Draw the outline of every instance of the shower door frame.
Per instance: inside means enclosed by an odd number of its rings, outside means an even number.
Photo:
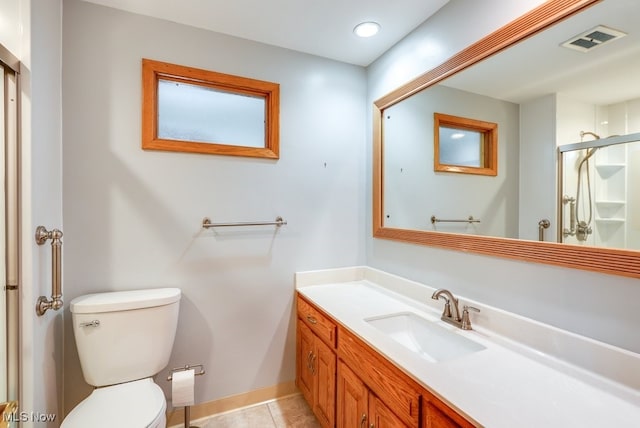
[[[21,101],[20,73],[21,62],[5,47],[0,43],[0,66],[2,70],[3,100],[3,137],[2,141],[3,181],[4,218],[0,225],[3,229],[4,241],[0,243],[4,248],[4,274],[2,290],[6,299],[2,315],[6,319],[4,341],[0,344],[6,360],[0,362],[5,375],[6,385],[0,385],[4,390],[0,401],[17,401],[20,393],[19,332],[19,297],[21,281],[20,268],[20,196],[21,192],[20,177]]]
[[[557,215],[559,227],[557,229],[557,242],[564,243],[563,238],[564,210],[562,201],[563,193],[563,179],[564,175],[563,162],[563,154],[567,152],[586,149],[597,148],[601,148],[616,145],[640,141],[640,133],[630,133],[632,134],[619,135],[603,138],[558,146],[558,159],[557,163],[558,167],[557,186]]]

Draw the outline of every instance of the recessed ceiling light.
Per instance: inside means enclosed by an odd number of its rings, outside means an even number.
[[[359,24],[355,27],[353,31],[357,36],[365,38],[370,37],[378,33],[380,26],[377,22],[364,22]]]
[[[451,139],[460,139],[465,137],[465,134],[461,132],[459,132],[451,134]]]

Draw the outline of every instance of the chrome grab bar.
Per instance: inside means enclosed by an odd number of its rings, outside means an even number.
[[[205,217],[202,222],[202,227],[206,229],[207,228],[224,227],[247,226],[255,226],[274,225],[278,227],[288,224],[286,223],[288,222],[281,217],[279,215],[274,221],[260,222],[243,222],[221,223],[212,223],[210,219]]]
[[[466,219],[439,219],[434,215],[432,216],[431,217],[431,223],[434,224],[438,222],[453,222],[474,223],[479,223],[482,222],[478,219],[474,219],[474,217],[470,216]]]
[[[43,245],[49,239],[51,239],[52,255],[52,293],[50,301],[46,296],[40,296],[37,301],[36,308],[36,312],[38,316],[44,315],[48,309],[58,310],[63,307],[62,292],[62,252],[61,254],[62,243],[61,239],[64,234],[56,228],[48,232],[44,226],[38,226],[36,230],[35,238],[37,245]]]
[[[569,211],[570,209],[569,220],[570,224],[568,229],[564,227],[563,233],[563,237],[575,236],[576,232],[576,200],[574,197],[570,197],[564,194],[562,201],[563,205],[569,204]]]

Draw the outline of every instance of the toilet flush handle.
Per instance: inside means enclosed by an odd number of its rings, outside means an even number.
[[[98,320],[91,320],[93,321],[80,323],[80,327],[97,327],[100,325],[100,321]]]

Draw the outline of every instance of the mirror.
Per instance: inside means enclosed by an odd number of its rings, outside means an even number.
[[[142,59],[142,83],[143,89],[142,148],[147,149],[268,158],[277,159],[279,155],[279,84],[150,60]]]
[[[588,245],[571,245],[554,242],[530,242],[540,237],[542,220],[549,219],[552,226],[545,232],[547,240],[558,241],[560,236],[560,208],[557,203],[557,146],[580,141],[580,130],[611,135],[598,127],[596,112],[602,112],[613,105],[640,113],[635,100],[640,98],[640,84],[621,79],[640,74],[639,57],[640,41],[634,33],[633,17],[639,14],[636,2],[607,2],[595,0],[550,0],[456,55],[446,62],[374,102],[374,181],[373,232],[376,237],[622,275],[640,277],[640,253],[622,249],[598,248]],[[430,193],[403,199],[415,205],[402,206],[397,202],[416,181],[409,180],[409,172],[424,178],[424,167],[432,165],[434,152],[424,153],[424,147],[433,146],[430,140],[424,141],[423,153],[413,156],[413,163],[408,168],[393,162],[400,144],[388,139],[385,119],[387,111],[433,96],[439,99],[437,112],[497,123],[500,130],[498,141],[498,175],[494,177],[468,176],[456,177],[457,182],[425,187]],[[630,33],[601,47],[596,39],[600,24]],[[579,35],[576,45],[596,44],[595,51],[587,53],[559,46]],[[429,219],[433,216],[458,220],[481,219],[480,223],[432,223]],[[393,181],[394,169],[403,171],[404,187]],[[626,133],[633,133],[633,123],[627,123]],[[496,180],[491,186],[486,183],[487,178]],[[441,208],[449,212],[434,212]]]

